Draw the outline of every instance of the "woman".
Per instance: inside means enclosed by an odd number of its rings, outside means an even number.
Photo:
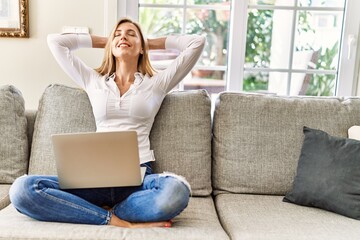
[[[188,203],[191,190],[187,181],[183,178],[174,174],[152,174],[150,163],[155,160],[153,153],[150,149],[149,134],[155,117],[166,94],[181,81],[184,76],[189,73],[201,54],[205,41],[204,37],[194,35],[174,36],[145,40],[138,24],[128,19],[122,19],[116,25],[109,38],[80,34],[48,35],[48,45],[55,58],[64,71],[81,87],[87,92],[92,105],[98,131],[108,131],[137,130],[138,137],[141,166],[147,166],[147,174],[144,179],[143,185],[136,187],[77,189],[65,190],[59,189],[58,180],[56,176],[24,176],[17,179],[10,189],[10,199],[17,210],[22,213],[38,220],[90,224],[106,224],[123,227],[170,227],[172,219],[185,209]],[[156,74],[150,64],[148,56],[148,49],[168,49],[173,47],[181,52],[167,69]],[[91,69],[73,54],[74,50],[85,47],[106,48],[102,65],[97,69]]]

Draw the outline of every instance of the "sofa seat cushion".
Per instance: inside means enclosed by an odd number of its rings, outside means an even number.
[[[283,196],[258,195],[236,194],[219,194],[215,199],[215,203],[222,225],[233,240],[293,240],[303,240],[307,239],[316,240],[352,240],[359,239],[360,233],[360,221],[349,218],[330,212],[316,208],[305,207],[283,202]]]
[[[173,220],[173,227],[168,228],[129,229],[110,226],[100,226],[77,224],[69,224],[37,221],[20,214],[11,205],[0,212],[0,227],[1,231],[0,236],[1,239],[17,240],[24,239],[81,239],[102,239],[106,240],[117,239],[137,240],[144,239],[161,240],[165,239],[170,240],[202,239],[215,240],[229,239],[227,235],[221,226],[216,213],[213,201],[211,197],[205,198],[191,198],[189,205],[180,215]]]
[[[20,91],[13,86],[9,85],[0,87],[0,146],[0,184],[10,184],[18,177],[26,173],[27,172],[29,149],[28,150],[27,127],[27,123],[25,115],[25,105],[23,97]]]
[[[354,125],[360,125],[360,97],[349,98],[325,97],[286,97],[267,95],[224,92],[220,95],[215,108],[213,128],[213,186],[216,193],[226,192],[239,193],[284,195],[291,189],[304,136],[303,131],[304,126],[322,130],[334,136],[341,137],[347,137],[348,129]]]
[[[0,210],[4,208],[10,204],[9,194],[9,190],[11,185],[9,184],[0,184]]]

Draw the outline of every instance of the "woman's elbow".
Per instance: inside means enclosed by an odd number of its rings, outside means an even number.
[[[198,38],[199,39],[198,42],[198,47],[202,49],[204,48],[206,41],[206,37],[203,35],[199,35]]]
[[[196,36],[192,43],[193,48],[199,48],[203,49],[204,46],[206,42],[206,37],[202,35],[194,35]]]
[[[199,35],[200,40],[199,40],[201,45],[205,45],[206,41],[206,37],[203,35]]]
[[[47,37],[47,42],[48,46],[50,46],[55,45],[53,44],[57,42],[57,37],[58,39],[59,34],[48,34]]]

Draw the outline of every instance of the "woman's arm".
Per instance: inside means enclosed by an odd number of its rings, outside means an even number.
[[[206,41],[204,36],[196,35],[182,35],[178,36],[169,36],[160,40],[156,39],[158,41],[158,46],[162,46],[164,44],[165,49],[177,49],[180,53],[176,59],[164,70],[160,72],[154,76],[154,80],[161,90],[166,93],[172,90],[191,70],[196,63],[200,56],[204,47]],[[149,42],[149,47],[153,43]]]
[[[165,49],[165,47],[166,37],[162,37],[164,38],[148,39],[147,38],[147,42],[149,49],[149,50],[164,49]]]
[[[92,48],[92,41],[90,35],[86,34],[50,34],[47,38],[48,46],[57,62],[67,75],[81,87],[85,89],[90,81],[95,77],[100,75],[96,71],[89,67],[78,58],[73,52],[80,48]]]

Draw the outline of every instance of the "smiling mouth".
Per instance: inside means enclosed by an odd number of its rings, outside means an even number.
[[[121,43],[116,46],[118,47],[130,47],[130,45],[126,43]]]

